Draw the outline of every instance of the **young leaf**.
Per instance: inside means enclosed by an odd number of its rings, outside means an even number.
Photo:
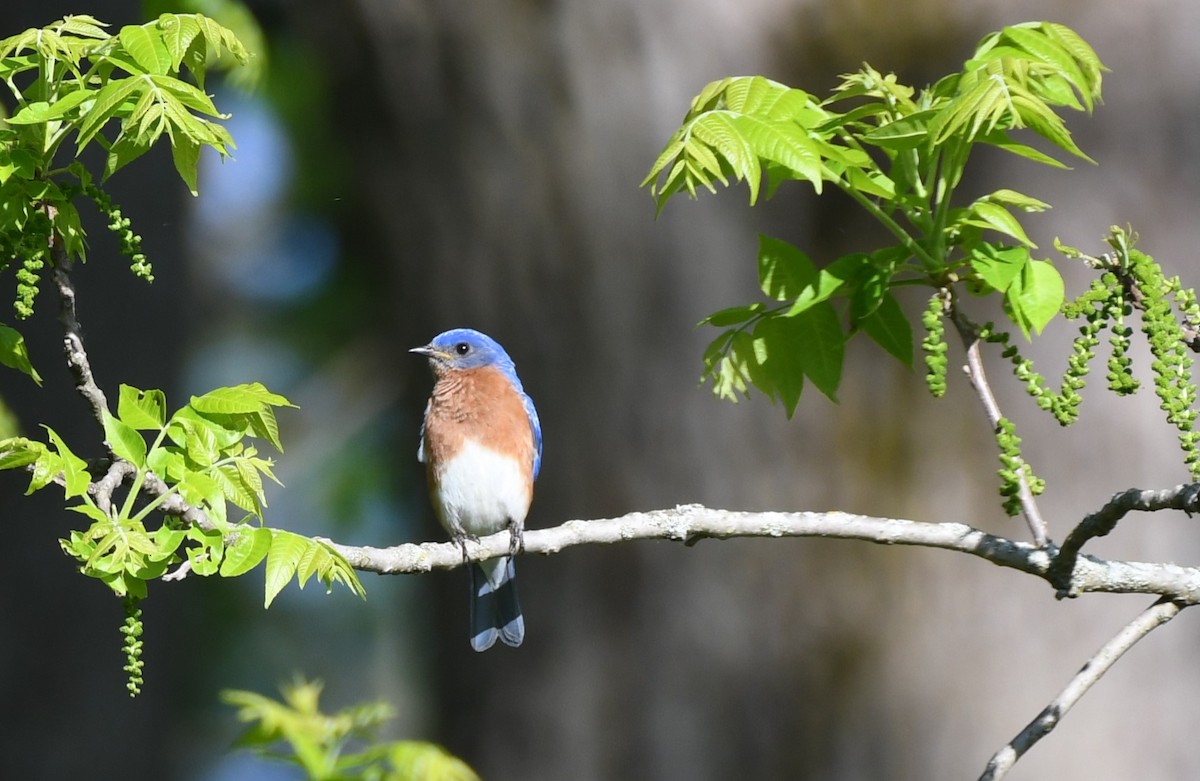
[[[982,243],[970,248],[970,263],[975,273],[994,289],[1000,292],[1007,291],[1012,283],[1031,260],[1027,247],[1001,247],[986,243]]]
[[[1061,309],[1065,296],[1065,287],[1061,276],[1049,261],[1032,260],[1027,263],[1008,289],[1005,296],[1005,306],[1011,318],[1028,338],[1031,331],[1039,333]]]
[[[83,114],[78,130],[77,148],[80,152],[113,116],[138,92],[141,83],[135,76],[111,81],[100,90],[91,106]]]
[[[160,390],[143,391],[122,383],[119,390],[118,418],[132,428],[138,430],[161,430],[165,423],[166,407],[165,394]]]
[[[189,405],[199,412],[224,413],[251,413],[259,411],[264,405],[295,407],[285,397],[270,392],[258,382],[230,387],[217,388],[199,397],[192,396]]]
[[[236,532],[236,539],[226,548],[225,555],[220,567],[219,574],[223,577],[237,577],[256,567],[266,556],[272,544],[273,536],[270,529],[260,527],[240,526]]]
[[[132,427],[105,411],[104,416],[104,427],[106,439],[110,445],[114,454],[140,468],[145,465],[147,447],[144,437]]]
[[[224,555],[224,541],[222,533],[218,531],[208,532],[202,531],[193,527],[186,532],[188,538],[200,544],[196,546],[186,548],[186,554],[195,574],[206,577],[217,573],[221,561]]]
[[[1027,247],[1036,248],[1036,244],[1031,241],[1017,219],[1003,206],[991,201],[980,199],[967,208],[967,215],[966,223],[995,230],[1016,239]]]
[[[65,488],[65,498],[69,499],[75,496],[82,496],[86,494],[90,479],[86,462],[74,454],[66,445],[58,434],[48,426],[43,426],[61,459],[61,467],[64,478]]]
[[[146,74],[165,75],[172,65],[172,59],[165,42],[157,30],[150,29],[154,22],[143,26],[126,26],[121,29],[118,36],[122,45]]]
[[[172,159],[177,172],[192,196],[198,196],[198,172],[200,144],[186,133],[169,129],[171,141]]]
[[[47,450],[44,444],[21,437],[14,437],[0,440],[0,470],[19,468],[35,462]]]
[[[1049,204],[1027,195],[1008,189],[1000,189],[979,200],[1006,206],[1011,206],[1027,213],[1043,212],[1052,208]]]
[[[276,529],[271,529],[272,539],[267,554],[264,607],[268,608],[278,594],[296,573],[296,568],[307,547],[315,543],[299,535]]]
[[[861,136],[862,140],[875,145],[889,149],[897,150],[912,149],[923,145],[928,141],[930,121],[937,115],[936,110],[931,109],[907,115],[901,119],[884,124]]]
[[[30,361],[24,338],[19,332],[12,328],[5,326],[0,326],[0,363],[20,371],[28,375],[37,385],[41,386],[41,378],[32,365]]]

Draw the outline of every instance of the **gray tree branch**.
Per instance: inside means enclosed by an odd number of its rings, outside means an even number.
[[[1051,569],[1058,551],[1052,543],[1044,547],[987,533],[963,523],[949,522],[936,523],[833,512],[748,512],[713,509],[698,505],[684,505],[671,509],[632,513],[616,518],[568,521],[557,527],[525,531],[525,553],[554,554],[574,545],[614,543],[646,539],[670,540],[691,545],[705,538],[724,539],[739,537],[808,537],[861,540],[878,544],[919,546],[962,552],[1051,581]],[[1090,592],[1143,593],[1164,596],[1189,604],[1200,602],[1200,568],[1172,564],[1106,560],[1079,554],[1066,578],[1071,595]],[[325,540],[357,570],[382,574],[420,573],[436,569],[450,569],[463,564],[463,551],[455,542],[404,544],[386,548],[349,546]],[[501,532],[467,544],[467,560],[476,561],[508,553],[509,533]]]
[[[999,750],[991,759],[979,781],[996,781],[1005,776],[1021,756],[1056,727],[1060,720],[1089,689],[1136,643],[1156,628],[1171,620],[1187,605],[1164,597],[1140,614],[1100,648],[1098,652],[1085,664],[1051,703],[1011,741]]]

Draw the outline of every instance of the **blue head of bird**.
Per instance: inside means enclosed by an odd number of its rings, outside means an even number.
[[[440,333],[427,345],[410,349],[410,351],[427,357],[436,375],[449,371],[465,371],[493,365],[515,380],[515,368],[512,360],[500,344],[487,335],[473,329],[459,328]]]

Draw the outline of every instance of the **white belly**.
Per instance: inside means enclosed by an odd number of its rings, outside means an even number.
[[[512,460],[482,446],[474,441],[468,440],[457,456],[440,465],[438,472],[439,489],[434,494],[443,524],[453,535],[460,529],[468,534],[482,536],[507,528],[510,519],[520,525],[526,516],[531,499],[531,491],[519,465]]]

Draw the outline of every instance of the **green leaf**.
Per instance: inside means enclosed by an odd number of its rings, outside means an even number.
[[[187,471],[177,484],[180,493],[188,503],[197,506],[207,503],[214,511],[218,508],[224,509],[224,493],[221,485],[215,478],[203,472],[197,471]]]
[[[110,118],[116,115],[127,102],[131,101],[143,85],[135,76],[111,81],[100,90],[90,108],[84,111],[78,128],[77,148],[81,151]]]
[[[221,454],[213,428],[209,426],[199,425],[188,426],[185,435],[185,445],[188,458],[203,467],[208,467],[220,458]]]
[[[426,781],[480,781],[479,777],[472,768],[462,760],[452,755],[439,745],[414,741],[399,741],[389,744],[388,758],[397,779],[426,779]]]
[[[159,16],[156,24],[161,33],[165,45],[171,57],[173,70],[178,71],[189,48],[200,33],[200,25],[194,17],[189,15],[165,13]]]
[[[776,164],[787,170],[793,178],[809,181],[817,193],[821,194],[823,179],[821,158],[816,145],[799,125],[789,120],[768,121],[752,115],[743,115],[734,118],[734,126],[749,145],[756,158],[755,164],[747,174],[747,180],[752,192],[751,205],[755,202],[758,185],[759,158]]]
[[[1036,213],[1045,211],[1051,208],[1049,204],[1034,198],[1009,189],[1000,189],[979,200],[1006,206],[1012,206],[1027,213]]]
[[[738,181],[745,180],[749,188],[751,206],[756,202],[761,183],[761,167],[757,156],[735,122],[736,116],[724,111],[703,114],[692,123],[690,130],[693,135],[719,153],[727,161]]]
[[[796,317],[767,317],[760,321],[755,328],[753,343],[762,375],[765,379],[755,383],[761,390],[766,383],[773,392],[767,394],[780,400],[789,419],[793,416],[803,389],[805,370],[802,347],[799,343],[805,329],[800,325],[803,314]]]
[[[213,413],[200,413],[190,406],[185,406],[176,412],[168,425],[168,435],[175,444],[185,448],[188,444],[189,430],[196,428],[209,429],[204,438],[212,438],[211,450],[215,454],[223,453],[236,445],[246,436],[252,424],[252,416],[248,414],[237,414],[225,415]]]
[[[118,36],[122,45],[138,65],[148,74],[166,75],[172,66],[171,55],[165,42],[156,30],[151,29],[155,23],[149,23],[144,26],[126,26],[121,29]]]
[[[0,186],[14,176],[20,179],[33,179],[36,166],[35,158],[28,150],[17,148],[5,148],[0,144]]]
[[[105,169],[103,175],[104,179],[108,179],[119,170],[148,152],[152,142],[139,139],[131,135],[122,134],[110,148],[106,160]]]
[[[1031,260],[1028,249],[1024,247],[1000,247],[990,244],[982,243],[970,248],[970,264],[973,269],[986,283],[999,292],[1005,292]]]
[[[42,443],[33,441],[22,437],[12,437],[0,441],[0,470],[19,468],[35,462],[46,452],[46,447]]]
[[[1031,331],[1039,334],[1061,309],[1065,296],[1065,288],[1061,275],[1049,261],[1030,260],[1011,284],[1005,295],[1005,306],[1013,322],[1018,325],[1027,339]]]
[[[147,447],[144,437],[132,427],[113,416],[105,410],[104,415],[104,427],[106,439],[111,447],[114,454],[140,468],[145,466]]]
[[[230,387],[217,388],[199,397],[192,396],[190,406],[201,413],[250,413],[257,412],[265,405],[295,407],[285,397],[270,392],[258,382]]]
[[[69,256],[84,258],[86,249],[85,235],[75,203],[67,201],[59,204],[54,219],[54,228],[62,238],[64,248]]]
[[[29,495],[51,483],[56,476],[64,471],[64,458],[52,452],[47,448],[38,453],[33,465],[30,482],[25,495]]]
[[[1022,25],[1015,25],[1004,29],[1003,34],[1032,56],[1052,66],[1065,77],[1067,82],[1078,89],[1080,98],[1084,101],[1088,111],[1092,109],[1092,95],[1087,80],[1078,64],[1068,51],[1041,31]]]
[[[801,313],[816,305],[826,301],[845,287],[854,285],[872,267],[870,257],[861,253],[853,253],[839,258],[818,273],[814,283],[802,290],[786,314],[790,317]]]
[[[84,101],[94,97],[96,93],[92,90],[86,89],[77,89],[65,94],[62,98],[51,104],[44,101],[37,101],[29,103],[11,117],[6,120],[10,125],[28,125],[44,123],[61,117],[80,105]]]
[[[700,321],[699,325],[711,325],[717,327],[726,327],[748,321],[765,309],[762,303],[756,303],[751,305],[731,307],[717,311]]]
[[[0,362],[6,366],[19,370],[29,376],[39,387],[42,381],[40,376],[31,364],[24,338],[17,330],[6,326],[0,326]]]
[[[78,496],[85,495],[90,482],[90,478],[85,461],[74,454],[66,445],[58,434],[48,426],[43,426],[61,459],[60,467],[64,476],[65,490],[65,498],[69,499]]]
[[[267,555],[274,539],[270,529],[258,527],[242,526],[237,528],[236,538],[226,549],[219,573],[223,577],[237,577],[256,567]]]
[[[911,369],[913,365],[913,338],[912,327],[896,299],[891,293],[887,293],[873,312],[859,323],[863,331],[885,350]]]
[[[886,175],[877,171],[864,171],[857,167],[847,167],[845,174],[848,182],[852,188],[864,194],[890,200],[896,197],[896,183]]]
[[[1094,160],[1083,152],[1075,143],[1063,120],[1042,102],[1028,96],[1014,96],[1012,104],[1017,110],[1021,123],[1058,147],[1071,154],[1094,164]]]
[[[985,200],[979,200],[972,204],[967,210],[968,217],[965,223],[992,229],[1016,239],[1027,247],[1036,248],[1035,244],[1029,239],[1019,221],[1004,207],[996,203]]]
[[[929,139],[929,129],[931,120],[936,116],[937,111],[931,109],[910,114],[900,119],[884,124],[869,132],[862,134],[862,140],[880,147],[896,150],[912,149],[925,144]]]
[[[264,608],[269,608],[274,599],[295,574],[297,566],[305,551],[312,542],[302,536],[276,529],[271,529],[272,538],[267,554]]]
[[[177,172],[187,187],[191,195],[198,196],[198,172],[200,144],[186,133],[170,131],[172,159]]]
[[[322,546],[318,544],[310,544],[297,563],[296,579],[301,589],[314,574],[328,569],[331,565],[331,561],[328,551]]]
[[[1064,170],[1069,170],[1068,166],[1054,158],[1032,147],[1012,141],[1006,132],[998,130],[979,137],[976,140],[1030,160],[1052,167]]]
[[[218,531],[206,532],[193,527],[186,532],[188,538],[199,543],[199,546],[191,546],[186,549],[187,557],[195,574],[206,577],[217,573],[221,561],[224,555],[224,541],[223,534]]]
[[[792,321],[791,334],[803,366],[804,373],[822,393],[836,403],[836,392],[840,382],[843,363],[845,338],[833,306],[826,301],[797,315],[785,319]]]
[[[738,388],[744,395],[749,390],[743,382],[747,381],[757,387],[759,391],[774,401],[777,397],[777,391],[774,379],[764,368],[763,364],[767,356],[766,347],[761,336],[743,330],[734,333],[729,345],[729,358],[738,374],[740,382]]]
[[[118,418],[132,428],[139,430],[161,430],[165,424],[166,416],[166,395],[160,390],[143,391],[122,383],[119,390]]]
[[[815,266],[810,258],[798,248],[787,242],[761,234],[759,234],[758,271],[761,288],[768,297],[782,301],[798,297],[804,289],[813,283],[817,274]]]
[[[234,463],[223,464],[209,474],[221,485],[225,499],[260,518],[262,517],[262,509],[265,505],[262,498],[263,492],[261,477],[258,472],[243,459],[239,459]]]
[[[280,453],[284,450],[280,440],[278,424],[273,409],[265,405],[260,411],[249,415],[249,432],[254,436],[269,441]]]

